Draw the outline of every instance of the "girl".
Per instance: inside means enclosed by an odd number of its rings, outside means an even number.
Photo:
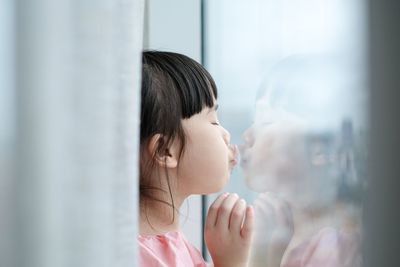
[[[219,124],[217,114],[217,88],[210,74],[197,62],[181,54],[166,52],[147,51],[143,53],[142,87],[141,96],[140,169],[140,234],[138,238],[140,250],[139,263],[143,266],[207,266],[198,250],[187,241],[179,229],[179,209],[184,200],[192,194],[208,194],[221,190],[228,180],[231,170],[236,163],[236,148],[230,144],[230,134]],[[206,220],[204,237],[215,267],[224,266],[247,266],[253,223],[253,212],[251,207],[247,207],[245,202],[236,195],[226,193],[219,196],[210,207]]]

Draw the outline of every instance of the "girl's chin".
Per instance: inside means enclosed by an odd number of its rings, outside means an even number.
[[[211,193],[215,193],[219,192],[224,189],[224,188],[227,184],[230,179],[230,172],[227,172],[227,174],[225,176],[215,188],[216,189],[212,191],[214,192],[209,192],[209,194]]]

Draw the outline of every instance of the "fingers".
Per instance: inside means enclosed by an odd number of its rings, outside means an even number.
[[[206,221],[206,223],[205,227],[211,227],[215,226],[217,219],[218,215],[218,211],[221,205],[225,199],[228,195],[228,193],[223,193],[225,194],[221,194],[212,204],[209,209]]]
[[[231,212],[235,204],[238,199],[238,195],[234,193],[227,196],[224,200],[220,207],[217,215],[216,226],[221,229],[226,228],[227,225],[229,228],[229,223]]]
[[[206,228],[204,232],[204,239],[209,251],[215,266],[247,266],[250,251],[252,230],[252,208],[246,209],[246,203],[235,194],[227,194],[217,198],[210,207],[209,212],[207,217]],[[243,223],[243,228],[241,231],[242,221]]]
[[[235,204],[232,210],[230,217],[229,225],[228,227],[230,231],[239,232],[241,231],[241,227],[244,219],[245,217],[246,204],[245,200],[241,199],[238,199]]]
[[[253,207],[250,206],[246,208],[246,211],[245,220],[244,220],[242,229],[240,233],[241,233],[241,237],[247,241],[250,241],[252,236],[254,225],[254,212]]]
[[[242,238],[247,241],[250,240],[253,231],[254,225],[254,211],[252,207],[247,207],[246,203],[243,199],[239,199],[238,194],[230,194],[226,193],[219,196],[213,203],[210,207],[208,213],[205,227],[210,230],[213,228],[220,232],[228,231],[235,235]]]

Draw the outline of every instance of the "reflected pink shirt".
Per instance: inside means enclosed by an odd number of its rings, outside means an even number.
[[[138,239],[139,247],[139,266],[146,267],[198,267],[206,267],[207,265],[200,253],[196,248],[187,241],[183,234],[178,231],[171,232],[168,232],[164,234],[148,236],[143,236],[139,235]]]
[[[305,242],[295,248],[290,252],[286,261],[281,267],[361,267],[360,239],[359,234],[347,234],[343,232],[340,232],[332,228],[324,228],[316,235],[312,239]]]

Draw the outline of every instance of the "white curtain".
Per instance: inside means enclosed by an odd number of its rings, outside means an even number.
[[[0,68],[9,70],[8,75],[0,75],[2,104],[7,103],[1,110],[0,161],[0,218],[0,266],[60,267],[79,266],[136,266],[137,205],[138,201],[138,151],[140,92],[140,58],[142,47],[144,0],[46,0],[24,1],[1,0],[2,11],[0,36],[4,43],[0,47],[1,55],[7,55]]]

